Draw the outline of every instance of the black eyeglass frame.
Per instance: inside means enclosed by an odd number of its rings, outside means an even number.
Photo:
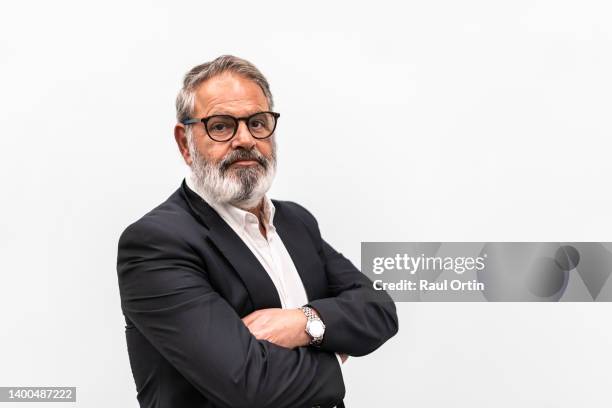
[[[244,117],[235,117],[231,115],[223,114],[213,115],[206,117],[198,119],[199,118],[190,118],[180,121],[184,125],[188,125],[195,124],[201,122],[204,124],[204,129],[208,137],[215,141],[220,142],[225,142],[229,141],[234,138],[238,130],[239,125],[240,121],[244,121],[247,128],[250,134],[255,138],[259,140],[263,140],[269,138],[275,131],[280,113],[269,111],[264,111],[260,112],[257,112],[251,115]],[[227,139],[223,140],[218,140],[212,137],[209,133],[207,128],[207,124],[209,120],[216,117],[222,117],[231,118],[236,124],[232,136]],[[265,137],[258,137],[254,135],[249,127],[248,122],[251,118],[261,114],[271,114],[274,118],[274,126],[271,131],[269,135]]]

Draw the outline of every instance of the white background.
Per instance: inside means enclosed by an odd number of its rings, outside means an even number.
[[[278,130],[279,172],[271,196],[300,202],[316,214],[325,238],[359,266],[360,241],[611,241],[610,142],[612,135],[612,11],[609,1],[432,1],[413,2],[294,2],[30,1],[3,3],[0,12],[0,252],[0,386],[78,386],[78,407],[137,407],[126,350],[115,269],[117,239],[124,227],[165,199],[177,188],[186,170],[173,141],[174,99],[183,75],[190,67],[228,52],[253,61],[269,78],[281,117]],[[612,330],[610,304],[429,304],[399,303],[400,333],[371,356],[351,359],[344,366],[348,407],[609,407]]]

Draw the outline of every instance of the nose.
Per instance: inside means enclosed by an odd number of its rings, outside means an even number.
[[[242,120],[238,122],[238,128],[236,134],[232,140],[232,148],[236,149],[237,148],[243,148],[249,150],[253,148],[256,144],[256,140],[251,134],[246,124],[246,122]]]

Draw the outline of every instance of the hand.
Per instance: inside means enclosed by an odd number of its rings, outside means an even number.
[[[246,316],[242,320],[252,334],[259,340],[266,340],[277,345],[288,348],[294,348],[308,345],[310,341],[310,337],[305,331],[307,319],[303,312],[299,309],[290,309],[271,308],[265,309],[257,310]]]

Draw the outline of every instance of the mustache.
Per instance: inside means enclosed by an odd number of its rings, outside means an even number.
[[[240,148],[229,153],[219,164],[219,169],[221,173],[225,173],[229,168],[233,164],[238,161],[245,160],[252,160],[257,162],[266,170],[268,169],[269,163],[268,159],[262,154],[258,151],[254,149],[248,150]]]

